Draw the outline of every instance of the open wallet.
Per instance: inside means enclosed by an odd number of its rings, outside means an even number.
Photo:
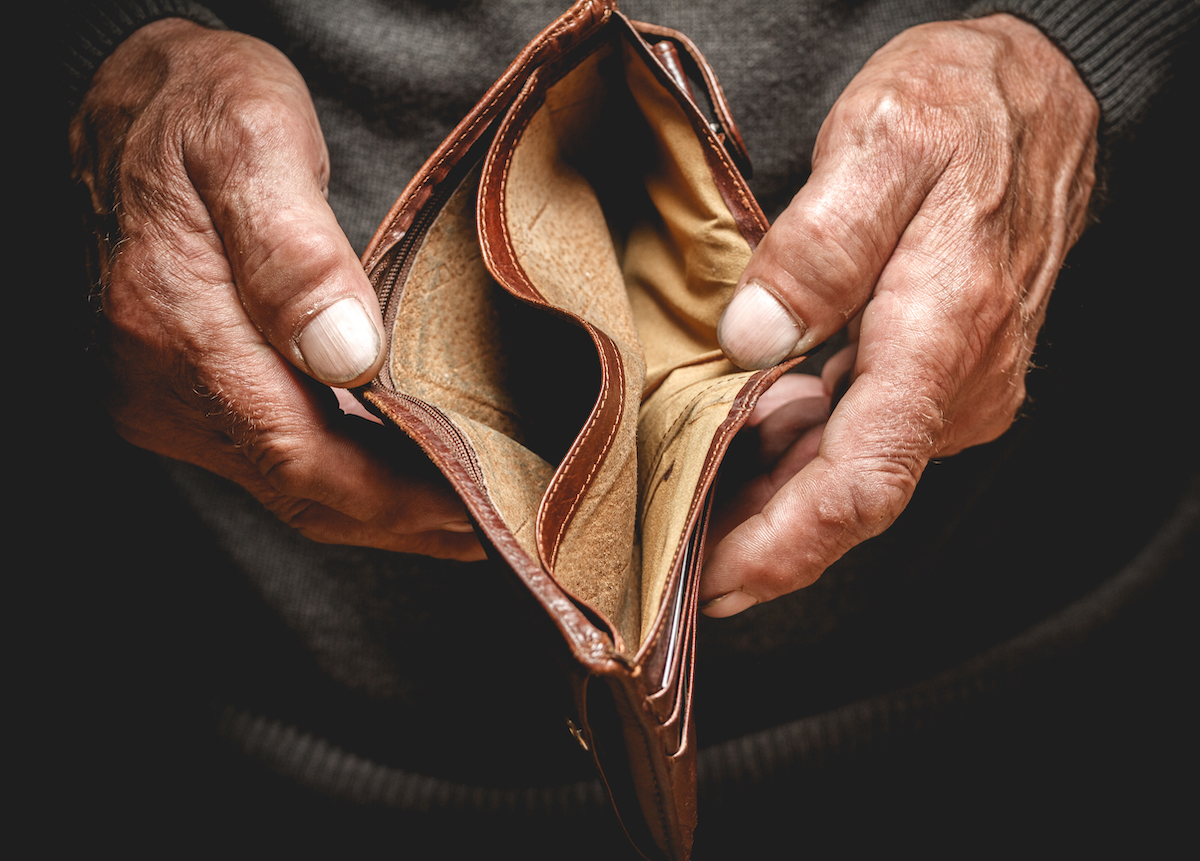
[[[627,20],[610,0],[582,0],[546,29],[525,49],[411,181],[362,257],[383,309],[387,360],[378,378],[355,393],[371,410],[415,440],[460,495],[490,556],[514,573],[547,631],[547,647],[563,654],[565,728],[592,754],[627,835],[646,858],[688,859],[696,821],[696,742],[691,706],[699,578],[714,481],[727,447],[765,389],[796,360],[762,372],[742,372],[723,357],[716,338],[716,324],[767,223],[741,175],[747,158],[715,77],[692,43],[674,30]],[[703,113],[693,95],[693,83],[706,102]]]

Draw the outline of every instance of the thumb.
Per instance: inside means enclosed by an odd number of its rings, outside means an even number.
[[[286,87],[277,88],[270,99],[257,99],[227,111],[216,134],[207,135],[201,151],[187,159],[188,170],[221,238],[244,309],[272,346],[305,373],[328,385],[350,387],[368,382],[382,366],[382,321],[374,291],[325,198],[328,175],[328,154],[307,90],[291,66]]]
[[[856,95],[853,85],[834,107],[817,137],[813,174],[757,247],[719,324],[717,336],[725,353],[735,364],[747,369],[766,368],[811,349],[841,329],[867,302],[886,263],[936,178],[937,164],[896,147],[894,134],[887,134],[888,105]]]

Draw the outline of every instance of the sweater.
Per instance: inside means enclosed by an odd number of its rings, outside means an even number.
[[[621,8],[633,17],[678,28],[698,42],[720,77],[755,164],[752,186],[768,215],[778,214],[807,177],[816,131],[834,99],[871,53],[902,29],[928,21],[1008,10],[1036,24],[1068,54],[1100,103],[1111,208],[1069,260],[1036,358],[1051,370],[1030,380],[1033,407],[1008,435],[929,469],[913,505],[891,531],[851,552],[812,587],[727,620],[702,620],[695,702],[701,755],[701,820],[696,857],[727,857],[783,834],[811,832],[814,847],[918,839],[915,822],[946,839],[980,839],[996,821],[977,808],[1012,811],[983,787],[1038,764],[1108,696],[1081,682],[1118,649],[1110,632],[1176,575],[1195,534],[1194,460],[1172,405],[1156,425],[1158,450],[1138,455],[1162,469],[1096,470],[1111,455],[1093,410],[1113,383],[1094,372],[1108,300],[1138,276],[1168,283],[1184,263],[1169,247],[1178,227],[1137,222],[1155,167],[1143,164],[1148,147],[1161,154],[1188,78],[1197,4],[1185,2],[813,2],[782,8],[711,2],[630,2]],[[430,857],[468,857],[482,846],[520,841],[530,857],[561,857],[558,841],[592,834],[577,853],[615,859],[626,853],[589,764],[547,704],[554,668],[507,619],[512,586],[487,563],[466,565],[307,542],[264,512],[239,489],[194,468],[121,449],[122,476],[154,503],[131,506],[139,547],[121,588],[156,600],[146,615],[102,605],[156,646],[125,644],[134,666],[113,698],[122,710],[137,703],[158,722],[143,738],[121,719],[111,731],[128,742],[134,794],[167,823],[249,822],[257,833],[286,831],[300,845],[427,846]],[[91,4],[66,29],[65,104],[73,111],[98,65],[134,28],[173,15],[254,34],[282,48],[309,83],[331,154],[330,203],[357,251],[420,164],[528,40],[560,11],[561,3],[351,4],[192,2]],[[497,642],[523,665],[519,678],[479,661]],[[1174,372],[1143,387],[1143,396],[1169,400]],[[1129,249],[1164,249],[1147,274]],[[1085,815],[1085,791],[1064,807],[1064,823]],[[1054,765],[1076,771],[1088,744]],[[1161,344],[1150,361],[1178,362]],[[879,831],[861,832],[859,815],[869,815]],[[1132,366],[1115,378],[1145,382]]]

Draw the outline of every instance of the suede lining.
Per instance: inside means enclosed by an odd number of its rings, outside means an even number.
[[[475,168],[443,207],[417,251],[396,318],[391,372],[400,389],[439,407],[470,438],[497,509],[525,551],[538,558],[534,521],[549,487],[555,505],[571,505],[572,515],[562,536],[546,536],[556,548],[551,573],[563,588],[601,613],[618,632],[618,646],[631,656],[640,648],[657,616],[714,434],[748,376],[723,359],[716,341],[715,326],[752,251],[719,193],[689,118],[631,45],[619,39],[602,46],[549,88],[518,139],[505,173],[505,214],[511,245],[530,282],[550,304],[585,320],[615,342],[623,374],[600,381],[589,336],[546,310],[518,303],[496,284],[481,258],[474,211],[480,172]],[[592,404],[605,397],[623,397],[625,409],[583,490],[555,487],[552,475],[568,449],[584,418],[562,423],[571,401]],[[531,440],[558,420],[553,439],[533,451]],[[549,329],[560,348],[546,355],[543,331]],[[530,385],[546,373],[563,383],[556,387]],[[537,392],[525,398],[521,385]]]

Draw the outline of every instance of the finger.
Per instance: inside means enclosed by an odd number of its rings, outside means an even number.
[[[333,399],[271,353],[267,353],[282,371],[281,377],[299,384],[293,389],[257,379],[252,385],[235,379],[220,389],[196,384],[190,394],[201,399],[194,405],[172,397],[154,397],[148,406],[134,407],[124,396],[114,413],[118,431],[133,444],[195,464],[243,486],[279,518],[314,540],[468,559],[482,558],[462,503],[409,439],[338,411]],[[127,376],[125,382],[142,395],[152,387],[152,381]],[[245,361],[253,370],[254,358]]]
[[[880,280],[879,290],[863,313],[855,379],[826,424],[816,458],[792,476],[777,467],[778,491],[713,550],[702,576],[701,597],[708,615],[727,616],[811,584],[850,548],[888,528],[906,507],[925,467],[945,437],[946,398],[958,386],[956,362],[963,357],[962,334],[955,311],[928,270],[928,254],[908,254],[903,244]]]
[[[728,358],[747,369],[767,367],[806,351],[836,333],[866,303],[887,260],[949,158],[949,154],[915,139],[888,86],[874,87],[870,66],[857,76],[832,110],[819,135],[812,176],[767,233],[753,255],[718,326],[718,338]]]
[[[420,489],[405,485],[423,516],[420,523],[398,521],[394,513],[370,522],[363,522],[320,503],[283,494],[258,472],[250,462],[222,439],[214,435],[184,439],[177,437],[170,451],[163,450],[161,437],[147,435],[134,428],[118,425],[118,429],[127,440],[150,450],[176,457],[186,450],[195,455],[185,459],[215,474],[241,485],[282,521],[310,539],[318,542],[359,546],[466,561],[478,561],[486,556],[464,514],[452,496],[436,488]],[[194,433],[195,427],[179,425],[180,434]]]
[[[821,396],[796,399],[776,409],[758,426],[760,462],[765,466],[774,466],[799,437],[815,426],[823,424],[830,416],[830,398],[822,392]]]
[[[706,554],[739,524],[759,511],[788,479],[816,456],[824,425],[829,416],[829,398],[817,377],[800,374],[789,374],[780,379],[770,390],[795,395],[794,399],[776,404],[752,426],[749,422],[743,432],[757,439],[757,457],[745,462],[727,464],[730,474],[722,480],[734,488],[731,494],[723,493],[707,530]],[[793,377],[790,385],[781,385]]]
[[[268,96],[231,99],[210,130],[184,153],[185,164],[221,238],[246,313],[274,348],[299,368],[325,384],[350,387],[367,382],[382,366],[382,321],[373,290],[325,198],[328,162],[323,138],[303,82],[291,67],[272,64],[261,72],[272,85]]]
[[[367,410],[348,390],[341,388],[334,388],[333,391],[337,399],[338,405],[343,413],[359,417],[376,424],[383,424],[382,420]]]
[[[746,518],[715,547],[704,569],[700,596],[705,614],[724,617],[809,585],[850,548],[888,528],[907,504],[929,456],[920,430],[906,435],[907,443],[881,438],[879,428],[863,427],[871,411],[853,399],[852,394],[869,401],[878,401],[867,380],[859,379],[822,431],[817,456],[782,483],[756,513]],[[777,481],[787,473],[783,463],[771,476]]]
[[[713,548],[721,547],[725,536],[759,512],[788,480],[816,457],[825,425],[823,420],[805,429],[798,437],[794,437],[791,443],[768,472],[757,475],[738,488],[735,493],[716,510],[708,527],[705,549],[706,559],[711,557]],[[751,603],[757,603],[757,599],[753,599]]]
[[[411,535],[432,530],[469,531],[464,506],[413,441],[391,429],[341,414],[331,393],[314,385],[269,353],[268,357],[279,363],[272,392],[265,392],[258,381],[272,378],[262,373],[249,382],[231,381],[218,396],[237,449],[265,484],[251,490],[284,521],[302,527],[305,521],[292,522],[310,501],[338,512],[360,524],[391,535]],[[252,405],[266,403],[268,397],[274,399],[270,410],[257,409]],[[375,546],[388,546],[376,540]]]
[[[796,400],[822,397],[827,393],[820,377],[806,373],[788,373],[781,376],[759,399],[746,423],[746,427],[755,427],[763,422],[778,409]]]
[[[418,554],[438,558],[465,561],[479,561],[487,557],[472,531],[460,532],[448,530],[434,530],[398,535],[377,529],[368,524],[364,524],[323,506],[313,505],[288,523],[308,538],[319,542],[365,546],[397,552]]]
[[[821,370],[821,380],[826,392],[831,395],[838,393],[853,382],[853,370],[857,355],[858,344],[856,339],[829,358]]]

